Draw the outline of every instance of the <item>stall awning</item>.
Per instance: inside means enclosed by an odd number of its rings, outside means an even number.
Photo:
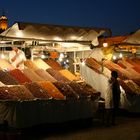
[[[140,29],[138,30],[127,38],[127,39],[122,42],[130,45],[137,45],[135,46],[140,45]]]
[[[109,29],[105,28],[79,27],[71,26],[55,25],[41,24],[31,23],[19,22],[14,23],[12,26],[2,33],[1,34],[1,38],[2,36],[3,40],[24,40],[24,41],[28,40],[32,40],[57,42],[84,42],[91,42],[96,46],[98,42],[98,36],[102,35],[102,34],[106,33],[109,35],[111,35],[111,31]]]

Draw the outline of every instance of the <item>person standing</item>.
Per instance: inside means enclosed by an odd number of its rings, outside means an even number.
[[[111,74],[111,78],[109,80],[109,84],[107,94],[105,98],[105,102],[106,114],[106,121],[107,125],[111,125],[109,124],[115,125],[116,123],[116,118],[119,110],[120,104],[120,95],[121,93],[120,86],[119,82],[117,78],[118,78],[118,74],[117,71],[112,71]]]
[[[13,48],[12,46],[12,51],[10,51],[9,56],[9,60],[12,65],[16,68],[21,69],[21,70],[24,69],[24,61],[26,61],[26,57],[23,51],[14,46]]]

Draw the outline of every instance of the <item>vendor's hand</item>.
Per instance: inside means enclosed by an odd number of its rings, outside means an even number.
[[[24,61],[19,62],[16,66],[17,68],[22,64],[24,64]]]
[[[21,64],[17,64],[16,67],[18,68],[20,65]]]
[[[13,63],[19,55],[19,53],[16,53],[16,54],[11,60]]]
[[[10,60],[13,62],[16,60],[16,55]]]

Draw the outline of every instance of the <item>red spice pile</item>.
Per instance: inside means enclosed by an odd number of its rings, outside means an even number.
[[[27,82],[31,82],[31,80],[27,77],[25,76],[23,72],[22,73],[19,69],[16,69],[9,71],[10,75],[12,75],[15,79],[16,77],[16,81],[17,79],[19,83],[22,84]]]

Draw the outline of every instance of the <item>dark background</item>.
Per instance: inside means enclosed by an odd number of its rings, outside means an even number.
[[[0,6],[0,16],[3,12],[2,11],[4,10],[6,16],[8,17],[9,21],[9,26],[10,26],[16,21],[32,22],[37,23],[44,23],[48,24],[65,25],[79,26],[92,27],[98,27],[109,28],[113,31],[113,35],[123,35],[128,34],[134,32],[139,29],[140,19],[140,1],[138,0],[4,0],[0,0],[1,1]]]

